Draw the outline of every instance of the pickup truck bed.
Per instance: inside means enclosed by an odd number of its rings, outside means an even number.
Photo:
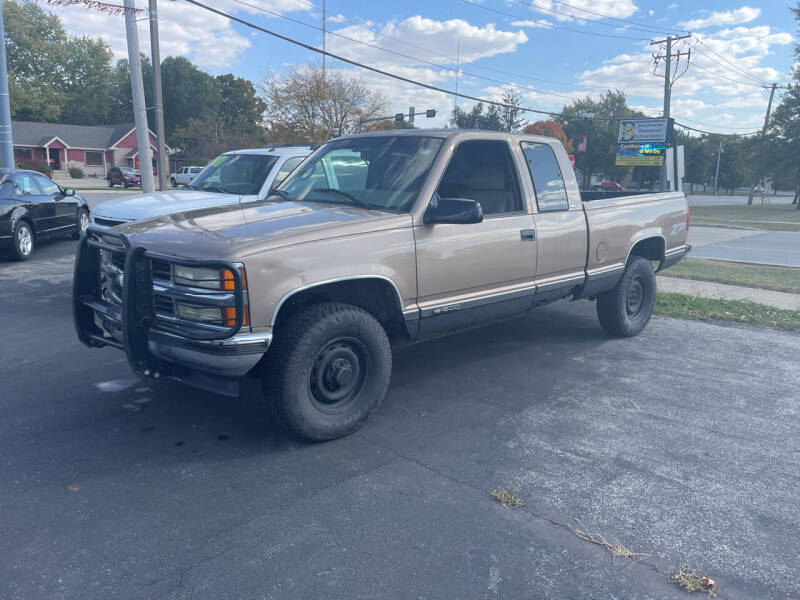
[[[282,423],[304,438],[322,440],[344,435],[359,427],[385,394],[391,369],[390,341],[419,338],[507,317],[562,298],[596,300],[600,325],[613,336],[634,336],[644,329],[652,313],[656,293],[654,267],[665,268],[684,257],[689,219],[686,199],[681,193],[641,194],[583,202],[565,150],[557,140],[537,136],[452,130],[407,130],[342,137],[322,145],[265,200],[246,207],[208,209],[171,214],[110,229],[92,228],[79,247],[74,291],[75,321],[79,338],[88,345],[122,347],[134,371],[144,376],[165,376],[235,396],[240,376],[259,375]]]

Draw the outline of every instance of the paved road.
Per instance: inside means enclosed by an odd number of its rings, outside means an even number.
[[[599,329],[589,302],[565,303],[540,309],[521,319],[398,349],[389,395],[361,432],[333,443],[311,445],[294,441],[263,416],[256,386],[247,399],[234,401],[164,382],[157,386],[134,381],[120,351],[87,349],[76,342],[70,318],[68,241],[45,246],[27,263],[0,263],[0,299],[4,320],[0,381],[0,596],[4,599],[403,598],[683,599],[687,596],[666,582],[666,574],[682,565],[697,567],[718,581],[720,599],[800,598],[797,544],[800,533],[800,372],[800,335],[758,329],[656,318],[639,338],[611,341]],[[613,560],[602,548],[579,540],[567,527],[578,519],[586,528],[651,556],[643,561]],[[498,485],[519,489],[526,505],[513,512],[492,501],[487,494]]]
[[[693,226],[689,230],[689,242],[692,246],[691,257],[706,258],[763,264],[800,267],[800,233],[771,231],[747,230]]]

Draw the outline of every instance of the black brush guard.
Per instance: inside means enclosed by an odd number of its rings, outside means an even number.
[[[171,333],[193,341],[207,341],[225,339],[237,334],[242,326],[244,292],[241,274],[234,264],[223,261],[199,261],[173,257],[148,251],[144,248],[132,245],[128,237],[119,232],[90,226],[79,243],[74,269],[73,298],[73,318],[79,341],[90,347],[110,346],[124,350],[131,368],[137,373],[144,376],[159,372],[165,375],[181,375],[184,369],[176,365],[166,364],[149,353],[148,346],[150,331]],[[166,323],[156,315],[153,304],[153,279],[150,265],[152,259],[165,260],[172,264],[229,270],[234,276],[234,290],[226,291],[226,296],[231,293],[236,316],[234,325],[229,327],[213,326],[178,318]],[[102,250],[124,256],[124,263],[121,302],[119,306],[105,300],[101,293],[100,270],[100,254]],[[186,301],[193,304],[204,304],[200,294],[190,293],[187,288]],[[219,300],[205,304],[220,307]],[[98,326],[97,321],[103,323],[103,328]]]

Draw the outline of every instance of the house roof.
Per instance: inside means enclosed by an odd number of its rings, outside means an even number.
[[[71,148],[110,148],[135,127],[133,123],[123,123],[91,126],[54,123],[46,123],[19,121],[12,121],[12,132],[15,145],[32,146],[43,146],[54,138],[58,138]]]

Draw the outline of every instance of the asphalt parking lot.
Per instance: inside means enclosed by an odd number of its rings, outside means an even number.
[[[246,399],[231,400],[165,382],[155,386],[133,379],[122,354],[112,349],[92,350],[78,344],[70,321],[71,241],[44,243],[28,263],[0,262],[0,304],[3,316],[0,412],[0,598],[429,598],[662,599],[687,597],[666,579],[679,566],[695,568],[718,581],[718,597],[734,599],[800,598],[800,370],[800,335],[753,328],[655,318],[639,338],[612,341],[602,333],[589,302],[563,303],[540,309],[523,318],[397,349],[391,388],[382,406],[358,434],[316,446],[295,441],[266,418],[255,386]],[[602,547],[579,540],[567,527],[577,525],[649,556],[639,561],[612,558]],[[518,488],[525,505],[509,511],[488,496],[495,487]]]

